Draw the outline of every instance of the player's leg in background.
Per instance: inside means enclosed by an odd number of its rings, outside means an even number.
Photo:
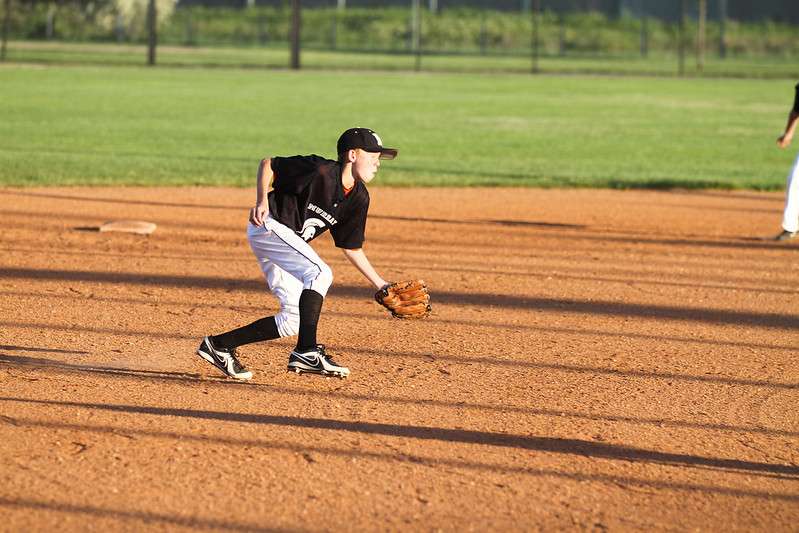
[[[786,199],[782,224],[784,231],[790,233],[796,233],[799,229],[799,155],[798,155],[787,178],[786,193]]]

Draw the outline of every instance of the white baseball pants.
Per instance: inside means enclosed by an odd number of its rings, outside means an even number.
[[[270,290],[280,302],[280,310],[275,316],[278,331],[281,337],[293,336],[297,334],[299,329],[299,298],[304,289],[314,290],[324,297],[333,281],[332,270],[304,240],[288,227],[268,216],[263,226],[248,224],[247,237],[252,250],[258,261]]]
[[[799,155],[798,155],[787,178],[786,194],[786,198],[782,226],[784,230],[791,232],[795,232],[799,231]]]

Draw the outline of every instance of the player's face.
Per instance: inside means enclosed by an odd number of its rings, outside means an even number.
[[[367,152],[358,148],[356,151],[355,159],[352,166],[352,172],[354,177],[361,180],[365,183],[369,183],[374,177],[380,165],[380,153]]]

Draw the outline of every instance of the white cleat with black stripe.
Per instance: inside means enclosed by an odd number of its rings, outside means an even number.
[[[198,355],[215,366],[229,377],[240,380],[250,380],[253,374],[245,368],[237,359],[235,349],[227,350],[214,346],[209,337],[205,337],[201,343],[197,351]]]
[[[298,352],[295,348],[290,355],[287,370],[295,372],[298,374],[306,373],[343,378],[347,378],[350,372],[348,368],[341,366],[334,362],[330,356],[326,354],[324,345],[319,344],[316,349],[303,352]]]

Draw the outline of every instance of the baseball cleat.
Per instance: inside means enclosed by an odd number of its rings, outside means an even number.
[[[239,361],[236,356],[236,349],[226,350],[214,346],[210,338],[205,336],[197,351],[198,355],[215,366],[229,377],[240,380],[250,380],[253,374],[245,368]]]
[[[346,378],[350,373],[349,369],[334,362],[330,356],[326,354],[324,345],[319,344],[316,349],[300,352],[293,350],[290,355],[287,369],[298,374],[308,373],[326,376],[333,376],[341,378]]]
[[[774,238],[774,240],[779,241],[785,241],[790,240],[796,237],[799,232],[792,232],[785,230],[784,230]]]

